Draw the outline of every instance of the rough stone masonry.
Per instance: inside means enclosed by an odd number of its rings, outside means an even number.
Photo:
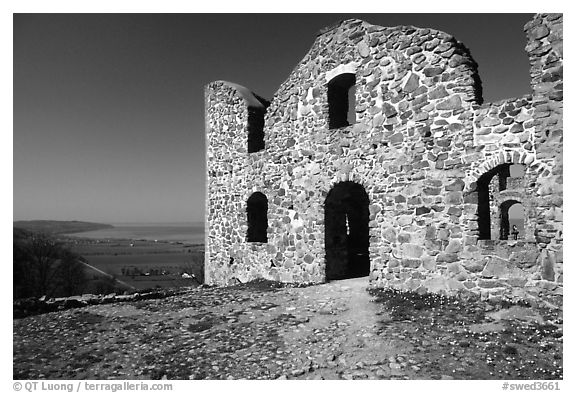
[[[448,34],[428,28],[375,26],[359,20],[346,20],[321,31],[311,49],[269,102],[234,82],[216,81],[205,87],[207,158],[206,233],[205,276],[208,284],[225,285],[262,278],[287,282],[318,282],[369,275],[370,285],[421,292],[452,293],[466,290],[487,297],[517,299],[562,294],[563,271],[562,232],[563,191],[562,158],[563,66],[563,18],[561,14],[537,14],[525,26],[532,93],[526,96],[483,104],[481,83],[476,64],[466,47]],[[511,219],[513,209],[521,219]]]

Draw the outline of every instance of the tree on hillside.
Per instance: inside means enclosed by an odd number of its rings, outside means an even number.
[[[80,257],[68,250],[53,238],[46,234],[29,232],[28,236],[14,236],[13,246],[14,254],[13,262],[14,270],[14,298],[31,297],[39,297],[45,295],[49,297],[58,296],[68,296],[79,293],[85,280],[83,266],[78,262]]]
[[[14,233],[13,246],[13,295],[14,299],[34,296],[32,286],[29,281],[28,272],[28,262],[26,246],[25,246],[22,233],[18,233],[15,229]]]
[[[56,269],[56,283],[59,290],[63,296],[70,296],[78,294],[81,294],[86,284],[87,279],[86,279],[84,267],[81,262],[82,258],[67,249],[63,249],[62,255],[60,257],[60,262]]]
[[[39,234],[32,237],[27,249],[30,279],[37,291],[37,296],[47,295],[49,297],[53,295],[53,283],[55,278],[55,274],[57,270],[55,265],[57,264],[62,254],[62,246],[47,235],[43,234]]]

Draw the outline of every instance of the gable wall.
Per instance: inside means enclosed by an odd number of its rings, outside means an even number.
[[[561,116],[556,87],[553,95],[538,94],[481,106],[481,87],[474,62],[465,47],[444,32],[409,27],[385,28],[350,19],[320,34],[311,49],[275,94],[265,116],[265,151],[246,154],[246,106],[251,104],[221,82],[207,86],[208,175],[206,269],[207,282],[222,285],[261,277],[288,282],[323,282],[325,278],[323,204],[330,189],[340,181],[355,181],[364,187],[370,199],[370,252],[372,285],[423,291],[470,290],[490,297],[525,289],[529,280],[536,281],[543,248],[561,250],[561,241],[539,241],[561,231],[561,217],[552,234],[544,225],[542,216],[552,202],[533,202],[543,194],[543,181],[561,185],[557,146],[553,143],[539,151],[542,126],[550,127],[551,119]],[[533,186],[523,190],[532,237],[514,245],[478,243],[475,182],[482,173],[502,163],[522,163],[528,166],[526,184]],[[328,129],[327,82],[344,71],[356,74],[356,124],[337,129]],[[268,197],[268,243],[246,243],[246,199],[257,190]],[[536,259],[513,287],[508,273],[490,274],[492,264],[507,272],[514,270],[510,262],[526,254]],[[558,61],[549,55],[543,63],[532,58],[532,72],[547,82]],[[536,120],[538,111],[550,111],[547,120]],[[561,117],[553,131],[561,133]],[[551,24],[546,16],[540,24]]]

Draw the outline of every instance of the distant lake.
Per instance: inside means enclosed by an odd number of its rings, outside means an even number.
[[[127,223],[117,224],[113,224],[115,228],[109,228],[84,232],[67,234],[67,236],[97,239],[123,239],[142,240],[174,241],[192,244],[204,244],[204,222],[196,223],[136,224]]]

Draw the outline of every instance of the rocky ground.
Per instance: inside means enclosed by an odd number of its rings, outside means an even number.
[[[378,290],[367,292],[367,278],[303,287],[287,287],[274,283],[262,282],[228,288],[196,288],[172,297],[96,305],[16,319],[13,323],[13,379],[507,379],[559,379],[563,378],[562,347],[563,333],[561,309],[530,307],[526,305],[481,302],[477,299],[458,299],[432,295],[420,295]]]

